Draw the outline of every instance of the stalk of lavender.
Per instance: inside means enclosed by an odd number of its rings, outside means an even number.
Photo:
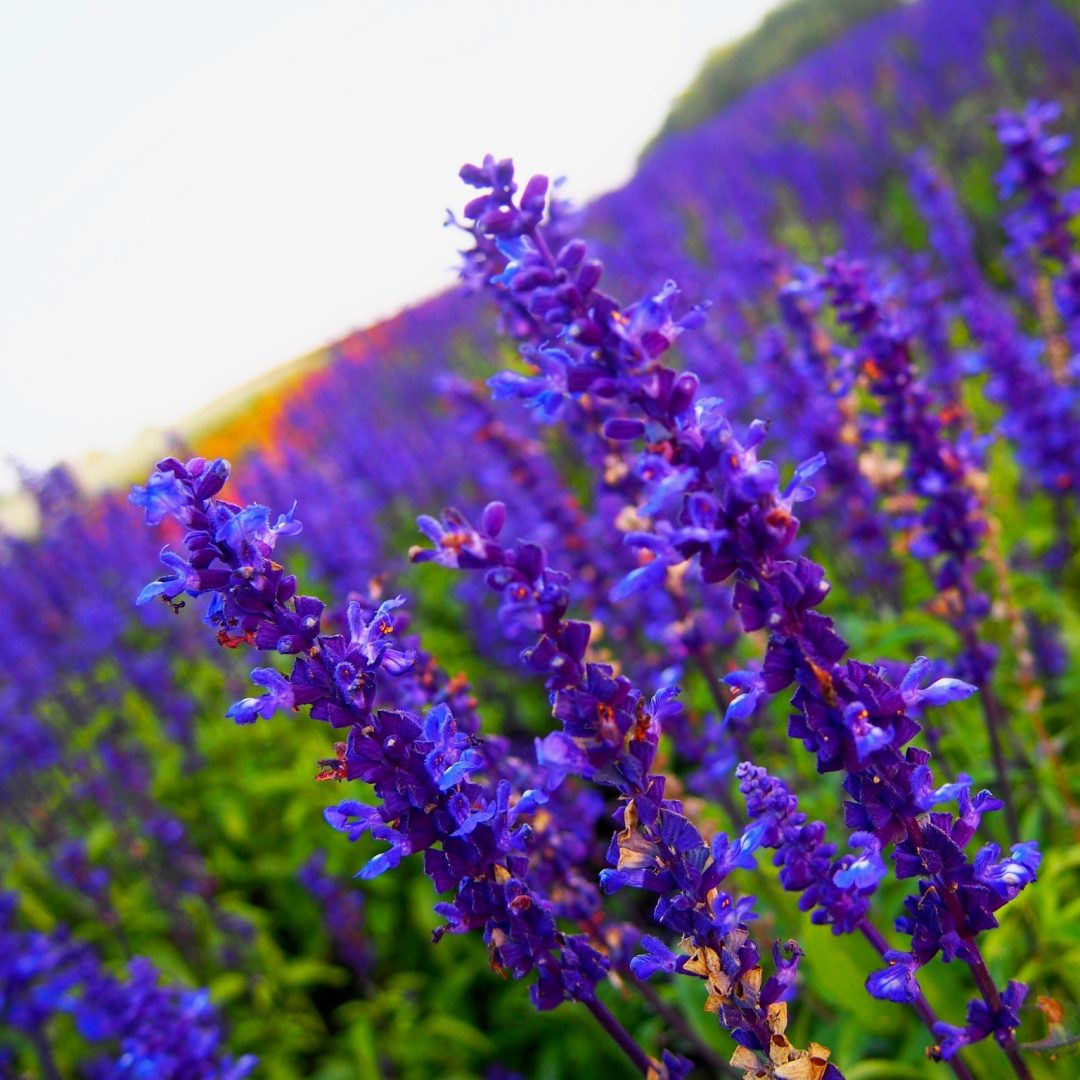
[[[1002,112],[994,121],[998,138],[1005,152],[1005,160],[996,178],[1003,202],[1020,195],[1020,204],[1005,218],[1013,252],[1019,259],[1031,258],[1036,279],[1032,291],[1043,324],[1052,370],[1060,383],[1071,382],[1070,355],[1080,352],[1080,257],[1069,224],[1080,208],[1080,192],[1073,190],[1059,195],[1054,182],[1065,169],[1064,152],[1072,142],[1068,136],[1047,130],[1060,118],[1061,108],[1057,102],[1031,102],[1020,113]],[[1049,289],[1042,288],[1040,263],[1048,267],[1053,276]],[[1068,341],[1060,340],[1051,307],[1056,305],[1056,315],[1064,324]]]
[[[909,550],[928,565],[938,592],[933,609],[946,619],[960,638],[963,650],[956,674],[978,686],[998,783],[1003,796],[1010,840],[1018,841],[1016,815],[1001,744],[1002,707],[991,686],[997,650],[982,638],[981,623],[990,609],[989,598],[978,591],[974,579],[982,564],[980,549],[990,528],[979,492],[983,481],[980,445],[965,423],[966,414],[958,398],[959,377],[935,315],[921,315],[922,332],[943,362],[934,374],[947,399],[938,410],[911,357],[915,326],[898,315],[885,290],[872,283],[864,265],[837,257],[826,261],[826,272],[789,283],[779,293],[785,320],[802,341],[801,352],[816,359],[818,381],[829,379],[849,389],[861,377],[872,395],[882,403],[882,416],[864,417],[855,439],[862,443],[883,440],[905,446],[909,452],[901,472],[912,494],[899,502],[905,512],[902,520],[912,537]],[[829,293],[841,319],[858,335],[859,347],[855,352],[839,349],[814,318]],[[842,490],[858,489],[857,478],[848,478],[850,447],[826,438],[831,473],[839,467],[843,477]],[[947,241],[963,249],[966,236],[962,229],[944,230]],[[937,311],[936,290],[915,306],[922,311]],[[931,178],[924,160],[917,170],[923,197]],[[958,272],[969,276],[978,273],[970,254]],[[909,504],[911,496],[923,502],[916,513]],[[859,418],[849,412],[852,428]],[[944,223],[956,225],[954,214]]]
[[[923,503],[911,516],[909,551],[928,565],[937,594],[935,609],[950,623],[963,645],[956,674],[978,687],[993,760],[997,789],[1003,801],[1009,839],[1019,842],[1018,822],[1002,744],[1004,713],[991,684],[997,651],[983,637],[982,624],[990,609],[989,598],[977,588],[976,575],[981,566],[980,549],[988,528],[978,488],[980,474],[977,442],[969,429],[949,434],[913,359],[912,328],[888,300],[884,288],[872,280],[867,265],[838,256],[827,260],[821,280],[841,323],[848,327],[857,341],[852,365],[863,373],[869,393],[881,403],[881,415],[864,420],[866,434],[906,448],[903,476],[912,495]],[[960,413],[954,402],[949,414],[954,418]]]
[[[998,924],[993,914],[1034,878],[1039,856],[1034,844],[1014,845],[1012,857],[999,862],[997,845],[987,844],[972,863],[963,851],[984,812],[1002,805],[986,791],[971,799],[966,782],[935,789],[927,752],[908,746],[920,727],[907,711],[909,704],[938,705],[972,693],[974,687],[948,678],[921,688],[928,664],[920,659],[897,685],[879,668],[843,658],[847,646],[828,618],[815,611],[829,591],[823,570],[806,557],[787,557],[799,527],[791,506],[812,493],[806,482],[824,460],[804,461],[783,488],[775,464],[756,458],[767,427],[757,420],[741,442],[714,399],[697,400],[697,378],[663,366],[657,359],[686,327],[672,315],[676,291],[670,283],[659,295],[623,311],[610,298],[582,290],[565,320],[558,347],[545,350],[546,364],[536,376],[515,378],[513,392],[528,402],[543,396],[600,395],[632,415],[607,421],[604,434],[627,440],[646,437],[649,455],[666,463],[662,473],[646,489],[652,500],[653,529],[626,537],[665,568],[696,557],[706,583],[735,578],[734,602],[747,632],[765,628],[770,634],[763,669],[765,688],[774,693],[796,684],[789,734],[816,755],[819,771],[845,771],[846,824],[893,846],[898,877],[923,876],[897,928],[912,935],[912,952],[889,954],[890,967],[867,980],[874,995],[911,1003],[918,997],[916,969],[942,951],[946,959],[961,958],[971,969],[998,1039],[1018,1076],[1029,1075],[1014,1042],[1015,1017],[988,976],[976,939],[979,932]],[[506,189],[472,202],[467,212],[479,231],[535,233],[535,220],[520,215]],[[958,797],[960,816],[928,812],[934,804]],[[659,578],[650,565],[635,573],[634,586],[647,588]],[[487,183],[481,170],[468,166],[462,175],[477,187]],[[553,267],[558,263],[537,243],[535,256]],[[942,1043],[942,1055],[951,1056],[960,1045],[955,1040]],[[496,376],[497,393],[507,385]]]
[[[746,762],[736,770],[751,819],[763,825],[762,847],[775,849],[774,864],[780,868],[780,882],[786,890],[800,893],[799,908],[810,912],[813,923],[831,925],[834,935],[859,931],[884,960],[890,961],[888,942],[869,918],[870,897],[886,871],[880,856],[880,846],[873,834],[853,834],[850,845],[861,853],[857,856],[847,855],[835,860],[835,846],[825,841],[825,826],[821,822],[809,821],[784,783]],[[941,1022],[920,989],[910,1003],[931,1032],[937,1031]],[[946,1059],[959,1080],[971,1080],[971,1074],[958,1053]]]
[[[171,515],[185,527],[186,560],[166,548],[160,557],[172,572],[147,585],[138,601],[159,598],[175,606],[177,595],[213,594],[206,618],[224,646],[245,644],[295,658],[288,677],[273,668],[256,668],[251,677],[267,693],[238,702],[227,711],[238,724],[251,723],[281,710],[308,707],[311,717],[348,732],[334,759],[322,762],[321,776],[369,783],[378,805],[347,800],[325,812],[329,823],[355,840],[366,833],[390,845],[361,868],[358,877],[370,879],[394,867],[407,855],[423,851],[425,870],[439,893],[454,891],[454,900],[435,905],[446,921],[433,936],[482,930],[494,970],[519,978],[538,974],[530,992],[535,1007],[549,1010],[567,999],[583,1002],[644,1076],[650,1069],[661,1077],[684,1075],[684,1062],[666,1053],[659,1063],[644,1053],[596,1000],[596,987],[608,971],[608,959],[589,945],[585,935],[564,934],[557,926],[550,903],[532,886],[528,818],[549,800],[543,787],[516,793],[504,779],[493,794],[471,778],[486,766],[475,735],[461,731],[445,701],[425,714],[376,708],[377,674],[401,675],[416,663],[416,653],[397,646],[393,611],[405,603],[401,597],[385,601],[367,618],[358,601],[348,605],[348,636],[322,634],[322,601],[298,594],[296,580],[272,557],[279,538],[300,531],[291,509],[271,526],[268,508],[255,504],[243,508],[216,497],[229,475],[228,463],[195,458],[185,464],[173,458],[161,461],[146,486],[134,489],[131,500],[145,509],[149,525]]]
[[[1005,162],[996,177],[1001,201],[1006,202],[1020,191],[1022,204],[1004,219],[1014,263],[1019,264],[1018,283],[1027,288],[1040,321],[1043,338],[1042,350],[1049,362],[1050,376],[1037,372],[1052,385],[1044,393],[1054,411],[1055,425],[1046,436],[1060,451],[1051,465],[1060,492],[1070,491],[1074,496],[1080,483],[1080,454],[1077,450],[1078,417],[1080,409],[1075,376],[1080,346],[1080,256],[1069,224],[1080,209],[1080,191],[1072,190],[1059,196],[1053,181],[1065,168],[1064,151],[1070,144],[1070,137],[1045,130],[1059,118],[1060,106],[1055,102],[1030,102],[1022,114],[1002,113],[995,119],[996,132],[1005,152]],[[1046,559],[1049,569],[1058,570],[1074,549],[1075,506],[1057,495],[1054,508],[1060,536]],[[1064,321],[1066,335],[1061,337],[1057,315]],[[1042,273],[1042,266],[1049,264],[1052,280]]]
[[[985,342],[986,357],[968,357],[994,375],[987,388],[1004,410],[1002,427],[1024,467],[1024,484],[1034,481],[1051,497],[1062,534],[1046,562],[1054,570],[1062,552],[1068,549],[1068,507],[1076,462],[1080,461],[1077,440],[1078,425],[1069,414],[1075,406],[1075,395],[1055,383],[1041,365],[1032,343],[1025,342],[1006,309],[1005,300],[991,289],[976,259],[973,231],[947,178],[935,167],[929,154],[922,150],[911,161],[911,191],[929,228],[931,245],[937,255],[942,277],[954,298],[950,306],[944,297],[922,309],[936,312],[943,306],[966,320],[977,342]],[[1045,690],[1036,673],[1025,617],[1015,600],[1000,543],[1000,523],[988,513],[984,555],[997,577],[995,604],[1005,609],[1026,714],[1038,736],[1040,757],[1052,765],[1059,792],[1074,824],[1080,820],[1080,810],[1065,778],[1060,756],[1043,722],[1040,707]],[[949,398],[959,404],[958,379],[954,374]]]
[[[541,176],[532,178],[515,205],[516,184],[512,163],[487,157],[482,166],[464,166],[461,178],[474,187],[491,189],[466,206],[463,217],[474,224],[466,227],[475,244],[464,254],[465,279],[488,289],[530,363],[534,363],[558,381],[558,355],[547,348],[552,338],[572,332],[581,345],[599,344],[603,335],[600,321],[577,319],[583,295],[614,313],[615,303],[596,289],[603,266],[587,256],[586,244],[570,237],[561,204],[552,201],[558,213],[543,220],[549,181]],[[595,437],[610,412],[604,393],[573,398],[514,372],[503,372],[491,382],[495,399],[520,397],[546,421],[560,419],[578,436],[577,443],[594,467],[604,496],[618,498],[617,508],[632,504],[663,462],[628,460],[620,441]],[[700,671],[721,714],[730,702],[721,693],[714,655],[718,644],[729,644],[735,634],[731,619],[696,620],[686,602],[685,585],[678,578],[661,575],[655,584],[670,595],[674,611],[663,636],[677,639],[680,649]],[[618,633],[620,623],[641,623],[640,614],[606,606],[604,624],[608,631]],[[706,304],[684,317],[673,333],[700,325]],[[579,550],[592,568],[608,545],[603,542]],[[743,757],[749,754],[736,724],[731,732]],[[628,598],[614,593],[613,598],[623,602]]]
[[[545,676],[554,716],[563,728],[538,741],[538,760],[557,773],[571,772],[615,789],[621,800],[615,818],[622,827],[612,838],[600,883],[607,894],[632,886],[658,895],[653,918],[660,925],[681,935],[679,957],[655,937],[642,938],[648,952],[630,962],[640,979],[662,970],[704,978],[708,988],[707,1011],[716,1013],[739,1047],[731,1063],[753,1075],[794,1076],[797,1063],[812,1076],[836,1080],[842,1075],[828,1062],[829,1050],[815,1043],[806,1051],[794,1049],[784,1034],[788,1014],[782,995],[794,981],[801,951],[794,940],[773,945],[776,973],[764,982],[757,948],[745,924],[754,917],[752,896],[737,900],[719,887],[733,868],[750,866],[763,829],[751,826],[734,842],[722,833],[707,845],[677,799],[664,798],[665,777],[652,772],[663,722],[678,712],[677,689],[668,686],[647,701],[625,676],[587,658],[590,624],[565,617],[570,602],[570,577],[549,567],[543,548],[522,540],[507,548],[496,540],[506,518],[501,502],[485,507],[482,533],[456,511],[445,511],[440,522],[424,515],[417,522],[434,547],[412,549],[412,560],[483,572],[488,586],[502,597],[498,618],[508,628],[529,627],[540,637],[522,652],[522,663]]]
[[[625,766],[621,759],[636,747],[638,760],[646,753],[636,741],[644,739],[653,756],[661,719],[670,721],[678,707],[673,688],[656,695],[646,710],[657,722],[643,733],[637,726],[630,734],[618,717],[632,712],[624,703],[613,711],[597,688],[604,683],[590,668],[610,676],[610,669],[584,661],[584,653],[571,663],[564,650],[578,647],[589,626],[565,620],[569,579],[548,569],[541,548],[519,541],[514,549],[505,549],[493,535],[473,529],[459,512],[448,511],[441,522],[422,516],[419,525],[436,547],[413,549],[412,558],[468,570],[486,570],[487,584],[503,597],[499,618],[508,633],[525,625],[541,631],[540,642],[521,653],[524,664],[548,675],[554,714],[564,727],[538,744],[538,758],[562,770],[570,769],[616,789],[623,799],[618,818],[625,826],[628,814],[643,839],[630,826],[613,838],[608,857],[616,869],[601,872],[605,891],[631,886],[661,893],[654,916],[659,924],[679,929],[687,955],[676,957],[660,940],[645,936],[646,954],[631,961],[631,968],[643,979],[662,970],[710,978],[714,966],[694,959],[718,953],[717,934],[726,942],[755,917],[752,897],[738,901],[715,889],[732,867],[750,868],[749,854],[758,846],[776,848],[783,888],[801,893],[799,908],[813,912],[812,921],[832,926],[834,934],[861,932],[888,962],[883,936],[868,920],[870,898],[886,872],[880,857],[881,843],[870,833],[854,833],[850,844],[859,854],[834,858],[836,847],[824,842],[825,825],[808,823],[784,785],[744,761],[736,771],[753,822],[732,845],[722,836],[708,850],[676,800],[663,800],[653,829],[640,825],[638,804],[655,811],[656,790],[663,791],[664,778],[641,773],[641,760]],[[815,1043],[806,1057],[781,1040],[787,1014],[770,1014],[773,1038],[762,1045],[761,1032],[730,1012],[730,1002],[746,1003],[747,988],[710,981],[707,1009],[721,1012],[721,1021],[742,1045],[732,1062],[754,1076],[763,1063],[754,1060],[751,1048],[792,1055],[770,1065],[799,1062],[812,1069],[823,1069],[829,1051]],[[910,1002],[931,1030],[940,1022],[919,990]],[[959,1080],[971,1078],[965,1064],[955,1053],[948,1060]],[[704,902],[690,885],[706,866],[700,888],[713,887]],[[494,503],[485,513],[484,520],[502,523],[504,512]],[[683,922],[688,904],[700,913],[691,931]],[[672,897],[671,883],[661,870],[670,870],[682,896]]]
[[[1080,475],[1080,410],[1074,386],[1062,385],[1047,368],[1047,343],[1028,338],[1005,298],[992,289],[981,271],[975,253],[971,228],[947,180],[924,154],[916,159],[911,188],[930,227],[930,239],[958,298],[958,306],[978,347],[972,361],[990,376],[985,390],[1003,408],[1002,429],[1011,441],[1022,470],[1022,489],[1042,488],[1052,500],[1060,535],[1045,557],[1049,569],[1058,570],[1071,551],[1070,533]]]
[[[790,346],[776,327],[769,327],[763,336],[763,346],[757,350],[756,359],[768,365],[768,373],[777,385],[785,388],[782,396],[791,412],[784,427],[806,457],[821,451],[829,460],[828,481],[811,506],[826,524],[837,531],[838,554],[851,553],[851,576],[857,578],[861,590],[869,586],[880,602],[896,603],[897,568],[889,553],[889,526],[881,511],[879,496],[858,437],[857,412],[849,373],[836,364],[835,346],[818,318],[822,299],[812,276],[801,270],[779,274],[777,299],[783,325],[794,344]]]

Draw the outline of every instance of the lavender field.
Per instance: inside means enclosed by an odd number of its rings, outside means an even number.
[[[561,1078],[1073,1078],[1080,1067],[1080,740],[1080,246],[1080,7],[1060,0],[919,0],[862,5],[841,32],[713,99],[703,77],[620,190],[576,207],[546,177],[515,174],[509,147],[462,147],[459,278],[441,294],[335,346],[329,359],[143,470],[132,487],[87,495],[64,469],[26,478],[38,528],[0,537],[0,617],[7,645],[0,685],[0,1076],[60,1078]]]

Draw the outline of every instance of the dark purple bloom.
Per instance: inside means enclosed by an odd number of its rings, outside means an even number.
[[[969,1001],[966,1026],[960,1027],[941,1022],[935,1025],[934,1032],[941,1040],[937,1055],[944,1060],[951,1059],[963,1047],[982,1040],[991,1035],[1002,1045],[1010,1044],[1020,1023],[1019,1012],[1029,988],[1024,984],[1012,979],[1003,993],[996,1008],[988,1006],[981,998]]]
[[[226,715],[239,724],[253,723],[260,716],[267,719],[280,709],[293,708],[295,697],[290,682],[276,670],[269,668],[255,668],[251,673],[251,680],[268,691],[265,695],[242,699],[227,710]]]
[[[158,525],[166,516],[174,514],[185,504],[186,492],[178,477],[171,471],[155,471],[150,477],[145,488],[135,485],[130,497],[131,502],[145,509],[145,520],[147,525]]]
[[[915,972],[920,965],[912,954],[893,950],[885,953],[886,968],[873,973],[867,978],[866,987],[870,994],[876,998],[901,1003],[913,1003],[921,992]]]
[[[183,465],[171,459],[158,468],[179,478],[185,497],[171,512],[189,528],[184,538],[192,562],[180,590],[215,592],[207,616],[223,645],[246,644],[295,657],[289,676],[264,667],[252,677],[270,693],[238,703],[229,712],[240,723],[271,715],[278,707],[309,707],[312,717],[348,731],[334,758],[323,762],[319,780],[361,780],[371,785],[378,802],[374,807],[350,799],[327,811],[327,822],[355,839],[367,833],[388,845],[358,872],[366,880],[394,868],[406,855],[425,852],[425,868],[440,892],[454,890],[455,898],[435,908],[448,921],[435,933],[483,931],[495,967],[521,977],[538,972],[532,992],[538,1007],[549,1008],[568,998],[590,998],[609,961],[579,936],[563,934],[554,922],[554,906],[532,884],[550,884],[550,876],[530,872],[530,817],[549,796],[532,788],[515,795],[508,780],[499,780],[492,797],[473,777],[496,763],[475,735],[476,719],[467,711],[461,730],[432,673],[412,691],[428,709],[424,717],[410,711],[376,708],[377,681],[385,674],[406,680],[419,658],[417,650],[398,646],[393,612],[405,602],[398,596],[371,609],[352,601],[347,610],[348,636],[320,634],[322,605],[316,598],[296,596],[296,583],[271,556],[279,536],[298,531],[291,512],[270,526],[270,511],[256,504],[243,508],[206,496],[201,477],[208,470],[200,458]],[[446,557],[498,571],[507,561],[494,541],[483,540],[461,516],[445,515],[442,524],[429,519],[423,523]],[[561,577],[550,572],[534,585],[529,601],[543,624],[561,614],[568,602]],[[563,654],[552,646],[534,662],[566,666],[580,662],[588,637],[587,625],[568,630]],[[519,567],[543,571],[543,553],[533,545],[518,544],[514,551]],[[501,528],[505,514],[501,504],[491,504],[484,514],[485,527]],[[210,467],[216,483],[228,469]],[[171,582],[162,590],[178,595]]]
[[[657,972],[662,971],[672,975],[676,970],[677,964],[677,957],[662,941],[650,935],[643,935],[640,940],[640,944],[645,948],[645,953],[633,957],[630,962],[631,968],[636,976],[641,979],[648,979]]]

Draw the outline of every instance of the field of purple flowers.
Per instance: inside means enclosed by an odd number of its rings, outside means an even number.
[[[154,465],[131,492],[88,498],[61,470],[29,481],[41,521],[33,538],[0,537],[7,661],[0,677],[0,1074],[21,1077],[244,1078],[772,1077],[781,1080],[1074,1077],[1080,1024],[1080,778],[1073,706],[1080,693],[1080,182],[1077,9],[1048,0],[920,0],[876,15],[648,151],[627,187],[577,210],[543,177],[516,177],[510,160],[487,156],[463,167],[461,283],[354,342],[263,418],[257,446],[230,463],[189,448]]]

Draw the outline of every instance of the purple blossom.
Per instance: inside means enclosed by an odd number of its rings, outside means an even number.
[[[256,668],[251,671],[251,678],[254,683],[265,688],[269,692],[259,697],[251,697],[243,699],[229,708],[225,714],[239,724],[251,724],[259,717],[270,718],[277,710],[292,708],[296,699],[290,682],[276,670],[269,668]]]
[[[1010,1044],[1020,1023],[1019,1012],[1029,988],[1024,984],[1012,979],[1001,995],[997,1007],[991,1007],[981,999],[972,1000],[968,1005],[966,1026],[960,1027],[941,1022],[935,1025],[934,1031],[941,1041],[937,1056],[948,1061],[963,1047],[982,1040],[991,1035],[1002,1045]]]
[[[632,958],[630,965],[635,975],[640,979],[647,980],[659,971],[669,974],[675,973],[677,965],[677,957],[662,941],[648,934],[641,936],[640,943],[646,952]]]
[[[921,992],[915,973],[920,965],[912,954],[893,950],[889,950],[884,957],[887,966],[882,970],[873,972],[866,980],[867,990],[873,997],[898,1003],[912,1003],[917,999]]]

